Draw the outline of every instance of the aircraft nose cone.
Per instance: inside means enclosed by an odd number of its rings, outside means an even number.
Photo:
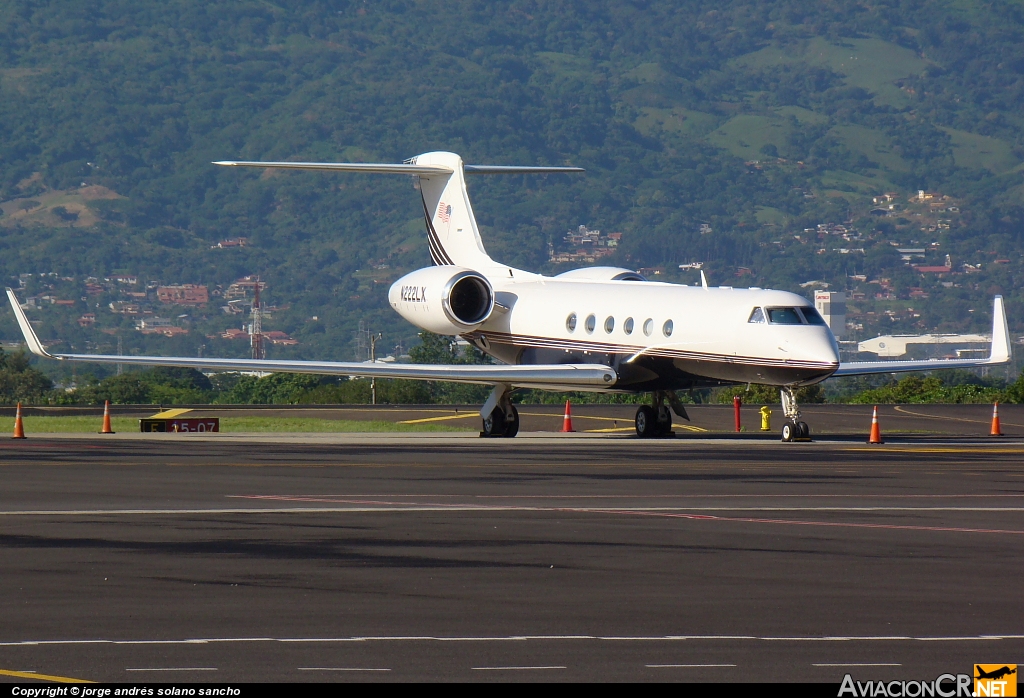
[[[830,332],[826,332],[824,336],[818,341],[811,352],[813,360],[836,365],[840,362],[838,347],[833,337]]]

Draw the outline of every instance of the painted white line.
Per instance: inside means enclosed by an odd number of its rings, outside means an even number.
[[[298,667],[297,671],[317,671],[340,672],[388,672],[392,670],[389,668],[367,668],[345,667]]]
[[[1017,513],[1024,512],[1024,507],[896,507],[874,506],[852,507],[616,507],[588,507],[570,506],[562,507],[495,505],[392,505],[386,501],[373,506],[327,507],[171,509],[69,510],[44,510],[0,511],[0,516],[132,516],[304,514],[355,513],[432,513],[436,512],[455,513],[498,512],[576,513],[614,514],[618,513],[699,512],[831,512],[835,513],[890,512],[934,512]]]
[[[186,672],[191,671],[217,671],[217,668],[209,667],[178,667],[176,668],[128,668],[124,671],[133,672],[175,672],[182,671]]]
[[[734,641],[777,642],[970,642],[981,641],[1024,641],[1024,635],[1011,635],[939,636],[769,636],[703,635],[623,636],[577,635],[458,636],[365,636],[294,638],[251,637],[166,640],[115,640],[105,639],[77,640],[73,639],[4,641],[0,643],[0,647],[28,646],[101,644],[118,645],[181,645],[215,643],[254,643],[265,642],[298,643],[409,642],[494,642],[561,641],[650,642],[702,641],[707,642]]]
[[[903,665],[899,663],[815,663],[811,666],[820,667],[898,667]]]
[[[543,670],[562,670],[568,668],[565,666],[497,666],[495,667],[472,667],[471,670],[490,671],[520,671]]]
[[[726,668],[735,667],[738,665],[732,664],[646,664],[645,667],[650,668]]]

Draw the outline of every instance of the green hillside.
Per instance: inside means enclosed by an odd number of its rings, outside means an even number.
[[[470,185],[490,254],[516,265],[549,272],[565,268],[549,262],[549,246],[564,252],[563,234],[580,225],[624,234],[611,263],[648,269],[660,279],[693,281],[677,265],[703,260],[713,283],[774,286],[796,290],[811,279],[864,295],[850,304],[857,332],[985,329],[991,293],[1007,294],[1014,327],[1021,330],[1022,231],[1024,16],[1019,2],[941,2],[820,5],[796,2],[418,2],[96,1],[33,2],[10,0],[0,8],[0,273],[26,297],[71,301],[30,310],[44,338],[81,350],[131,350],[244,355],[247,344],[219,336],[245,319],[222,311],[223,296],[200,308],[162,306],[147,285],[193,283],[221,292],[242,276],[260,274],[274,312],[265,327],[287,333],[300,343],[270,347],[272,355],[352,359],[358,323],[385,333],[387,347],[416,343],[415,330],[387,310],[386,289],[402,273],[429,263],[417,198],[406,178],[226,170],[208,164],[221,158],[394,161],[437,148],[457,151],[470,163],[583,165],[585,176],[477,178]],[[134,331],[136,318],[110,311],[116,302],[140,305],[186,331],[171,337]],[[923,276],[900,259],[895,247],[924,247],[930,265],[952,256],[956,274]],[[879,211],[871,197],[894,192],[894,209]],[[2,315],[0,336],[18,338],[10,314]],[[107,280],[118,273],[138,278],[134,287]],[[241,237],[246,246],[218,248],[216,243]],[[919,189],[937,196],[911,202]]]

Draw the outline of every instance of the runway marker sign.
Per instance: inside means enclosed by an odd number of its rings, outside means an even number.
[[[1017,664],[974,664],[974,689],[973,696],[980,698],[996,697],[1005,698],[1017,696]]]

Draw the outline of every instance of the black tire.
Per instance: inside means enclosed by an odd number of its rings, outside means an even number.
[[[504,436],[506,429],[504,411],[499,407],[495,407],[492,411],[490,415],[482,420],[482,436],[487,437],[493,437]]]
[[[801,422],[803,421],[797,423],[798,438],[805,439],[810,439],[810,430],[809,425],[805,422]]]
[[[511,406],[512,418],[511,420],[506,419],[504,436],[508,438],[515,437],[519,431],[520,421],[517,409],[513,406]]]
[[[787,421],[782,427],[782,441],[787,442],[793,441],[797,434],[798,430],[795,424]]]
[[[663,405],[657,409],[657,416],[655,425],[656,429],[655,434],[658,436],[663,436],[669,434],[672,429],[672,414],[668,406]]]
[[[637,409],[635,420],[635,425],[637,436],[641,438],[649,438],[655,436],[657,427],[653,408],[649,406],[643,405]]]

